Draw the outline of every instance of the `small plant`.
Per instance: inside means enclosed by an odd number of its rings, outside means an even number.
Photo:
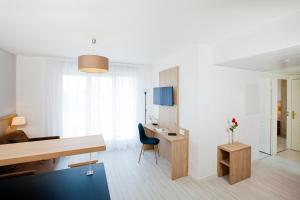
[[[237,128],[239,124],[238,123],[236,119],[234,117],[231,122],[231,127],[229,129],[233,135],[235,129]]]
[[[235,130],[238,126],[239,125],[236,119],[234,118],[233,118],[230,124],[231,125],[229,129],[231,132],[230,136],[231,136],[230,144],[233,145],[234,143],[234,132]]]

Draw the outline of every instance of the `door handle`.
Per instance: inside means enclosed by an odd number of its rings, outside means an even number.
[[[292,119],[295,119],[296,113],[295,111],[292,111]]]

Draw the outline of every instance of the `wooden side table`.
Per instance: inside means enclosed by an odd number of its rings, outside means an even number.
[[[228,174],[229,176],[229,183],[232,184],[236,183],[250,177],[251,175],[251,146],[237,142],[233,143],[235,144],[226,144],[218,146],[217,153],[218,158],[217,159],[217,168],[218,176],[220,177]]]

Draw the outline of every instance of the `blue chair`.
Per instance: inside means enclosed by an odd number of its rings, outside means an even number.
[[[138,163],[140,163],[140,161],[142,153],[143,152],[145,151],[145,145],[153,145],[155,154],[156,163],[157,165],[157,153],[159,156],[159,148],[158,150],[159,139],[157,138],[148,137],[145,133],[145,131],[143,126],[140,122],[138,125],[140,141],[143,144],[141,150],[139,157]]]

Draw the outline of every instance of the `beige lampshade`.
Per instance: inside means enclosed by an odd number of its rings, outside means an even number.
[[[25,117],[14,117],[11,124],[13,126],[21,126],[26,124],[26,120]]]
[[[104,73],[108,71],[108,58],[102,56],[94,55],[82,55],[78,57],[78,65],[79,71],[93,73]]]

